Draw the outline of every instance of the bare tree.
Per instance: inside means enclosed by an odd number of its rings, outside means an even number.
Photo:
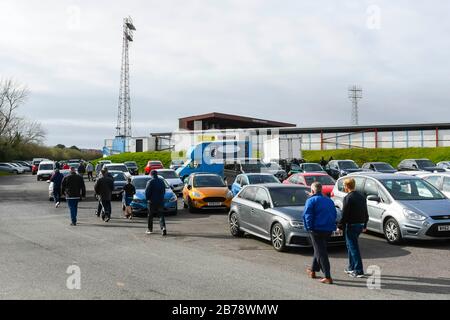
[[[28,121],[24,118],[18,115],[17,111],[19,107],[25,103],[29,95],[29,91],[26,86],[24,86],[10,79],[0,80],[0,138],[11,144],[24,143],[42,143],[45,137],[45,131],[39,123],[34,121]]]

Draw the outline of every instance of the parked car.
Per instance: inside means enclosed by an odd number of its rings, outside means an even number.
[[[224,177],[227,183],[227,184],[231,185],[236,178],[239,174],[252,173],[257,173],[266,172],[267,167],[265,163],[258,159],[234,159],[232,160],[225,161],[224,166],[223,173],[224,171]]]
[[[406,159],[401,161],[397,167],[399,171],[417,171],[419,170],[433,172],[445,172],[445,169],[436,166],[433,162],[428,159],[423,158],[425,159]]]
[[[136,194],[135,194],[131,203],[131,207],[134,215],[143,215],[147,216],[148,212],[147,203],[145,194],[145,190],[148,182],[153,178],[150,176],[133,176],[131,182],[134,186],[136,190]],[[177,197],[166,180],[164,180],[165,186],[166,188],[164,198],[164,212],[168,213],[177,214]],[[159,176],[160,178],[164,179],[163,177]]]
[[[18,164],[24,167],[26,167],[29,169],[25,172],[31,172],[32,168],[32,164],[26,161],[18,160],[14,160],[13,162]]]
[[[103,168],[105,168],[109,171],[107,172],[114,171],[120,171],[124,173],[127,178],[132,176],[129,171],[126,165],[122,163],[107,163],[103,165]]]
[[[0,170],[1,172],[5,172],[15,174],[20,174],[24,172],[23,169],[17,167],[12,165],[13,164],[9,163],[3,162],[5,163],[0,163]]]
[[[270,241],[275,250],[280,251],[284,251],[289,247],[310,247],[311,243],[309,233],[304,229],[303,220],[303,212],[305,203],[309,196],[309,188],[297,185],[275,184],[268,184],[264,185],[253,185],[245,186],[232,201],[228,217],[230,230],[231,234],[236,237],[242,236],[245,232]],[[342,233],[336,231],[329,240],[328,244],[338,244],[340,245],[345,243]],[[340,220],[341,214],[340,210],[337,210],[337,222]]]
[[[326,166],[326,171],[332,178],[337,179],[351,173],[355,172],[359,172],[366,171],[366,170],[359,168],[357,164],[352,160],[331,160]]]
[[[46,181],[50,184],[49,185],[48,191],[49,201],[54,201],[53,194],[54,183],[48,180]],[[60,170],[60,173],[65,177],[70,174],[70,170]],[[65,194],[62,194],[61,192],[61,199],[65,199]]]
[[[241,189],[243,187],[247,185],[263,184],[270,183],[280,183],[279,179],[272,174],[266,173],[250,173],[246,174],[241,174],[237,176],[235,180],[231,186],[231,190],[233,194],[233,196],[236,196]]]
[[[200,209],[229,209],[233,194],[228,188],[221,176],[216,174],[204,173],[193,173],[188,178],[183,190],[183,201],[184,207],[188,209],[191,213],[197,212]]]
[[[446,172],[442,173],[424,173],[417,175],[419,177],[430,183],[442,192],[448,198],[450,198],[450,174],[449,172]]]
[[[292,175],[282,183],[287,184],[295,184],[310,187],[312,183],[317,182],[322,183],[322,191],[323,195],[330,197],[333,190],[335,184],[335,180],[326,173],[314,172],[310,173],[297,173]]]
[[[366,173],[362,174],[352,175],[356,183],[356,190],[364,195],[367,199],[369,218],[367,229],[374,232],[384,234],[387,241],[392,244],[398,244],[404,239],[450,239],[450,200],[435,187],[419,177],[397,174]],[[343,188],[343,177],[337,181],[333,193],[333,199],[337,207],[342,208],[342,201],[346,194]]]
[[[445,170],[446,171],[450,171],[450,161],[442,161],[438,163],[437,162],[436,166]]]
[[[144,170],[145,174],[148,175],[153,170],[159,169],[163,169],[164,167],[161,161],[155,160],[149,160]]]
[[[393,173],[397,172],[397,170],[389,164],[385,162],[366,162],[368,163],[364,163],[361,168],[376,172],[389,173]]]
[[[125,164],[125,165],[128,169],[131,175],[139,175],[139,169],[137,163],[134,161],[127,161],[123,163]]]
[[[265,167],[263,167],[261,172],[273,174],[276,178],[278,178],[280,182],[287,178],[287,172],[283,169],[281,167],[278,163],[274,162],[268,162]]]
[[[49,159],[41,158],[33,158],[32,163],[32,175],[36,175],[38,171],[39,165],[41,161],[50,161]]]
[[[31,172],[31,169],[27,166],[22,165],[18,163],[13,162],[9,163],[16,167],[20,168],[24,173],[27,172]]]
[[[176,194],[180,194],[183,190],[184,184],[176,173],[175,170],[171,169],[157,169],[157,174],[165,179],[169,184],[172,189]]]
[[[116,198],[117,199],[122,199],[122,196],[123,188],[127,182],[127,178],[128,178],[124,172],[115,170],[108,170],[108,174],[113,178],[114,182],[114,189],[112,192],[112,196]]]
[[[183,160],[175,159],[173,160],[172,160],[170,165],[169,168],[175,170],[183,166],[183,165],[185,161]]]
[[[55,169],[55,163],[52,161],[41,161],[39,164],[37,174],[37,181],[46,180],[48,180],[51,176],[53,173]]]
[[[75,168],[75,169],[78,174],[78,169],[80,165],[80,163],[78,162],[70,162],[66,164],[70,167],[68,168],[73,168],[71,167]]]

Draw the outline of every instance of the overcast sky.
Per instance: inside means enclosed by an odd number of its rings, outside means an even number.
[[[347,87],[352,84],[362,85],[364,97],[360,104],[360,124],[412,123],[417,122],[444,122],[450,120],[450,32],[450,1],[365,1],[237,0],[81,1],[49,0],[45,1],[1,0],[0,5],[0,77],[13,78],[29,87],[31,94],[21,113],[42,123],[48,132],[46,145],[62,144],[101,148],[104,139],[115,137],[120,74],[123,16],[132,15],[137,30],[130,51],[132,125],[133,135],[140,135],[177,129],[179,117],[215,111],[295,123],[300,126],[338,126],[351,124],[351,104],[347,97]]]

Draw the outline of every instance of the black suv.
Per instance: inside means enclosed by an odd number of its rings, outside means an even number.
[[[397,172],[397,170],[389,164],[385,162],[367,162],[369,163],[364,163],[362,166],[363,169],[367,169],[371,171],[385,173],[393,173]]]
[[[358,167],[358,165],[352,160],[331,160],[326,166],[325,171],[332,177],[337,180],[339,178],[347,175],[354,172],[358,172],[367,171]]]
[[[428,159],[423,158],[425,159],[406,159],[401,161],[397,167],[399,171],[420,171],[418,170],[433,172],[445,172],[445,169],[436,166],[433,162]]]
[[[138,175],[139,173],[139,169],[137,163],[134,161],[126,161],[128,162],[124,162],[124,163],[131,175]]]

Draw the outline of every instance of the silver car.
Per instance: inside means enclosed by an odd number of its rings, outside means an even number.
[[[446,196],[450,199],[450,172],[446,172],[442,173],[429,173],[417,175],[419,177],[427,181],[437,188],[438,189]]]
[[[236,237],[242,236],[245,232],[270,241],[276,251],[284,251],[289,247],[310,247],[311,245],[309,234],[304,228],[303,221],[303,212],[305,203],[309,196],[309,188],[303,186],[278,184],[267,184],[263,185],[250,185],[246,186],[234,197],[232,201],[228,218],[231,234]],[[332,236],[329,240],[329,244],[343,244],[344,240],[341,232],[334,232]],[[339,220],[341,216],[340,210],[337,209],[337,219]]]
[[[400,243],[404,239],[450,239],[450,200],[435,187],[419,177],[397,174],[368,173],[362,174],[350,175],[356,181],[356,190],[364,195],[367,199],[369,218],[367,229],[374,232],[384,234],[387,241],[392,244]],[[343,189],[343,181],[347,178],[345,177],[338,180],[333,190],[333,199],[337,207],[342,208],[342,201],[346,194]]]

